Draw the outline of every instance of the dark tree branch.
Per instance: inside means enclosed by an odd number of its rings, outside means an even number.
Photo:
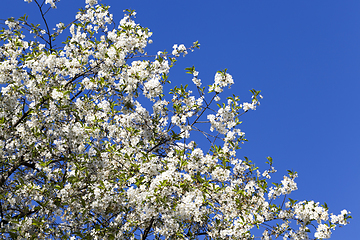
[[[12,174],[21,166],[25,166],[30,168],[35,169],[35,163],[31,163],[24,161],[23,156],[22,156],[19,161],[8,170],[5,174],[0,177],[0,186],[4,186],[3,185]]]
[[[38,0],[33,1],[38,5],[39,10],[41,14],[41,18],[42,17],[45,24],[47,30],[47,34],[49,38],[49,41],[48,42],[50,51],[52,52],[54,51],[52,47],[52,41],[50,32],[47,21],[46,22],[45,16],[46,12],[45,15],[42,10],[42,5],[41,5],[36,1]]]
[[[26,113],[25,111],[25,115],[24,113],[21,118],[13,125],[9,128],[12,129],[13,129],[17,127],[26,117],[30,115],[30,114],[33,109],[28,109]],[[49,97],[45,97],[40,103],[39,105],[41,106],[44,103],[49,99]]]
[[[16,214],[13,218],[12,216],[12,219],[19,219],[29,216],[34,213],[38,212],[40,210],[39,206],[37,209],[30,211],[26,212],[22,212],[17,215]],[[2,219],[0,222],[0,227],[3,224],[8,224],[9,222],[8,220]]]
[[[145,230],[143,235],[142,236],[141,240],[145,240],[147,237],[152,227],[152,225],[155,219],[153,216],[151,220],[150,219],[150,223],[149,225]]]

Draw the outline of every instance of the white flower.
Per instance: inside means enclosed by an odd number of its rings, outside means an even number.
[[[185,48],[184,44],[180,44],[179,46],[176,44],[174,44],[173,47],[172,55],[177,56],[175,57],[179,57],[181,52],[182,54],[183,52],[183,56],[187,55],[188,53],[186,47]]]
[[[56,8],[56,6],[54,2],[54,0],[46,0],[45,3],[46,4],[50,3],[50,4],[52,8]]]
[[[241,105],[244,111],[248,111],[249,109],[254,110],[256,109],[256,105],[253,101],[252,103],[245,102]]]
[[[218,167],[212,172],[212,177],[216,180],[217,180],[221,182],[227,181],[229,177],[230,173],[231,172],[227,169],[225,169]]]
[[[96,0],[85,0],[86,4],[89,4],[91,6],[95,5],[99,2]]]
[[[317,228],[315,234],[314,233],[315,238],[322,239],[326,239],[330,238],[331,234],[330,228],[326,225],[324,224],[320,224]]]
[[[59,90],[55,89],[53,90],[51,95],[53,99],[58,100],[59,100],[63,97],[63,93],[58,91]]]

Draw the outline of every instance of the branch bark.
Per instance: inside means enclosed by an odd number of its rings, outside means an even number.
[[[151,220],[150,219],[150,223],[149,225],[145,230],[143,235],[142,236],[141,240],[145,240],[147,237],[152,227],[152,225],[155,219],[153,216]]]

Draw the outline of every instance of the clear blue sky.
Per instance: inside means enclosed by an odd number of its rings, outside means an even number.
[[[195,65],[204,84],[211,84],[216,71],[227,68],[229,73],[233,75],[235,85],[225,93],[240,95],[241,100],[248,101],[251,95],[248,91],[251,87],[261,91],[264,98],[258,110],[244,114],[242,128],[249,140],[239,152],[238,157],[247,156],[261,167],[265,167],[266,156],[272,156],[278,172],[274,180],[280,180],[288,168],[299,172],[298,185],[299,189],[291,195],[292,199],[326,202],[332,212],[337,214],[344,208],[351,211],[354,218],[349,225],[334,232],[332,239],[359,239],[360,185],[360,101],[358,97],[360,88],[360,1],[350,0],[276,0],[198,1],[194,0],[170,1],[161,0],[157,1],[135,0],[131,1],[103,0],[100,2],[110,6],[117,23],[123,15],[122,9],[128,8],[137,10],[137,21],[152,31],[154,43],[148,48],[148,53],[155,53],[159,50],[170,50],[174,43],[183,43],[188,46],[198,39],[202,48],[180,59],[171,73],[171,80],[176,84],[189,83],[191,77],[185,74],[184,68]],[[28,4],[21,0],[3,1],[0,10],[0,18],[18,17],[27,12],[30,22],[42,23],[35,4]],[[77,9],[84,6],[84,0],[61,0],[57,9],[49,12],[51,26],[60,21],[67,23],[73,20]]]

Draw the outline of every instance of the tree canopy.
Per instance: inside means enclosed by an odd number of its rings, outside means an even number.
[[[199,73],[194,66],[186,68],[189,78],[189,84],[173,85],[169,74],[177,59],[200,47],[200,43],[194,42],[189,48],[182,44],[175,44],[171,53],[160,51],[151,55],[144,50],[152,42],[150,30],[135,22],[135,11],[128,9],[119,24],[115,24],[107,6],[101,5],[95,0],[86,0],[85,8],[79,10],[73,23],[57,23],[55,31],[47,24],[46,13],[57,5],[57,0],[38,1],[24,0],[37,5],[45,25],[29,23],[26,15],[18,19],[12,18],[5,21],[0,36],[0,82],[1,86],[0,103],[0,219],[2,239],[250,239],[256,237],[293,239],[328,238],[337,226],[347,224],[351,213],[343,209],[339,215],[329,214],[327,205],[312,201],[291,199],[288,195],[297,188],[295,171],[289,171],[280,183],[270,184],[271,174],[276,172],[271,156],[267,160],[269,168],[261,171],[247,158],[241,159],[236,157],[241,145],[246,141],[245,134],[240,130],[241,116],[258,106],[262,97],[257,89],[250,90],[252,95],[248,102],[240,102],[239,96],[223,96],[223,90],[235,83],[226,69],[215,72],[214,81],[208,86],[203,86]],[[58,37],[68,33],[66,42],[59,44]],[[164,92],[164,85],[172,86],[170,92]]]

